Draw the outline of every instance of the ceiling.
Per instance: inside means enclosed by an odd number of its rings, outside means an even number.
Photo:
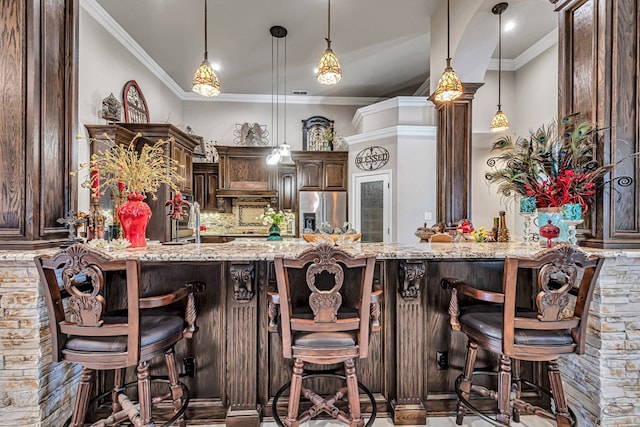
[[[331,32],[332,46],[340,61],[343,71],[343,80],[336,86],[323,86],[315,81],[314,69],[326,46],[327,20],[327,0],[208,0],[208,49],[210,62],[219,68],[218,72],[222,93],[245,94],[272,94],[272,38],[268,29],[275,24],[287,27],[286,47],[287,61],[287,91],[305,91],[312,96],[379,97],[412,94],[429,76],[430,16],[440,6],[440,0],[334,0],[331,4]],[[94,0],[107,12],[185,92],[190,92],[192,74],[202,60],[204,48],[204,0]],[[511,20],[516,22],[516,29],[503,34],[503,58],[514,59],[556,27],[557,19],[548,0],[511,0],[509,9],[503,14],[503,24]],[[482,0],[481,12],[490,10],[495,1]],[[284,58],[284,43],[280,43],[280,59]],[[497,33],[497,18],[489,14],[487,19],[494,19]],[[285,93],[281,82],[280,93]],[[472,2],[481,0],[456,0]]]

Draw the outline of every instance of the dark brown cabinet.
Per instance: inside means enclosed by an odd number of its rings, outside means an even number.
[[[193,196],[193,167],[192,163],[193,151],[199,142],[180,129],[170,124],[138,123],[119,123],[115,126],[121,126],[135,133],[139,132],[142,136],[138,144],[154,144],[160,139],[166,141],[166,152],[181,165],[179,172],[183,179],[178,185],[178,189],[185,195]],[[159,188],[156,194],[157,200],[149,197],[145,200],[151,208],[152,216],[148,225],[146,236],[151,240],[168,241],[172,239],[172,225],[165,206],[166,201],[173,197],[173,191],[164,183]],[[189,229],[179,230],[179,237],[185,237],[192,234]]]
[[[302,151],[293,153],[297,166],[297,174],[298,190],[305,191],[343,191],[347,190],[348,170],[348,152],[316,152]]]
[[[194,201],[199,203],[201,211],[217,211],[217,202],[216,197],[218,185],[218,165],[210,163],[197,163],[193,165],[193,181]]]
[[[296,166],[284,166],[278,168],[278,181],[279,185],[278,192],[278,208],[281,210],[290,210],[295,212],[297,209],[297,193],[296,170]]]

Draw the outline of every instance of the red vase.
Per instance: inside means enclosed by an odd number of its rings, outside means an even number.
[[[142,247],[146,246],[146,230],[151,214],[151,208],[143,201],[144,197],[141,193],[136,192],[127,194],[127,202],[122,203],[117,210],[118,217],[123,228],[125,238],[131,242],[131,247]]]

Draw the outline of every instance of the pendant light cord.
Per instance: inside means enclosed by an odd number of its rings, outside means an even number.
[[[271,118],[272,140],[272,146],[274,142],[274,138],[277,143],[275,130],[274,125],[274,105],[275,107],[274,98],[274,78],[275,74],[274,70],[274,56],[275,46],[274,48],[275,41],[275,37],[272,37],[272,68],[271,91]]]
[[[287,117],[287,64],[287,40],[285,35],[284,40],[284,120],[283,118],[284,124],[284,142],[286,145],[287,137],[287,129],[286,125]]]
[[[449,66],[450,60],[450,9],[450,0],[447,0],[447,62],[448,62],[447,66]]]
[[[204,19],[205,23],[204,34],[204,48],[205,46],[204,59],[208,60],[207,38],[207,26],[208,28],[207,21],[207,6],[208,0],[205,0],[204,11]]]
[[[330,16],[331,18],[330,5],[331,1],[329,0],[328,1],[328,35],[326,39],[328,44],[329,49],[331,44],[330,33],[330,23],[331,21]]]
[[[499,53],[499,79],[498,84],[499,82],[498,89],[498,110],[501,110],[501,34],[502,28],[501,21],[502,11],[499,15],[499,43],[498,47]]]

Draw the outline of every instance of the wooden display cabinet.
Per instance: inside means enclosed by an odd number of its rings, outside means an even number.
[[[197,163],[193,165],[193,181],[194,201],[199,203],[201,211],[217,211],[217,200],[216,198],[218,186],[218,164],[208,163]]]
[[[348,187],[348,152],[320,152],[298,151],[293,153],[297,166],[297,174],[298,190],[305,191],[346,191]]]

